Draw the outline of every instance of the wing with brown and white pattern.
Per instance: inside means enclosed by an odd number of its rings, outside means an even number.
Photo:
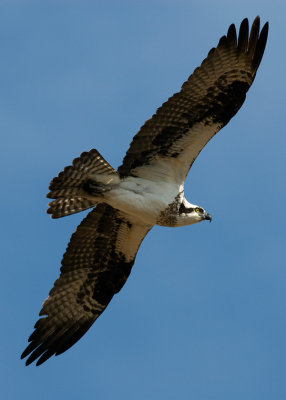
[[[152,226],[132,224],[121,212],[105,204],[99,204],[96,209],[92,210],[82,222],[72,236],[66,252],[63,257],[60,277],[55,283],[39,314],[41,317],[35,325],[35,329],[29,339],[30,343],[23,353],[21,359],[30,354],[26,364],[28,365],[38,358],[37,365],[41,364],[53,355],[59,355],[68,349],[81,338],[107,306],[114,295],[119,292],[129,276],[132,267],[139,247],[145,236]]]
[[[260,32],[260,20],[257,16],[254,21],[249,35],[248,19],[244,19],[241,23],[238,38],[233,24],[229,27],[227,35],[221,38],[216,48],[211,49],[207,57],[183,85],[180,92],[175,94],[157,110],[156,114],[143,125],[132,141],[121,166],[117,169],[121,176],[133,175],[146,177],[150,179],[166,174],[183,183],[190,167],[204,146],[237,112],[244,102],[246,94],[254,79],[262,58],[266,44],[268,32],[268,23],[266,23]]]

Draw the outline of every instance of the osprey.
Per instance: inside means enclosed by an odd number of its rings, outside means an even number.
[[[220,39],[217,47],[210,50],[207,57],[183,85],[180,92],[175,94],[157,110],[151,119],[147,120],[132,141],[121,166],[115,171],[95,149],[83,153],[51,181],[47,197],[53,199],[47,212],[55,219],[95,207],[80,224],[72,236],[62,260],[61,272],[43,305],[34,331],[29,339],[30,343],[20,358],[28,356],[27,365],[38,359],[36,366],[40,365],[52,356],[62,354],[81,338],[107,306],[114,295],[120,291],[130,274],[139,246],[150,229],[155,225],[174,227],[189,225],[205,220],[211,220],[211,216],[201,207],[187,201],[184,195],[184,181],[195,159],[206,144],[237,112],[244,102],[246,94],[254,79],[263,55],[268,35],[268,23],[260,30],[260,19],[256,16],[249,35],[248,19],[241,22],[238,38],[233,23],[229,28],[227,34]]]

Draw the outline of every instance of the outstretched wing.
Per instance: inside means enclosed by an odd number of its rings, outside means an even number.
[[[248,19],[244,19],[241,24],[238,38],[233,24],[229,27],[227,35],[221,38],[216,48],[211,49],[207,57],[183,85],[180,92],[175,94],[157,110],[156,114],[145,123],[134,138],[121,165],[118,170],[121,176],[133,175],[146,177],[150,179],[165,176],[183,183],[190,167],[206,143],[235,115],[244,102],[246,94],[254,79],[263,55],[268,35],[268,23],[266,23],[260,33],[260,20],[258,16],[254,21],[249,35]]]
[[[35,325],[35,329],[29,339],[30,343],[20,358],[23,358],[31,353],[26,363],[27,366],[38,358],[37,366],[41,364],[53,355],[59,355],[68,349],[81,338],[107,306],[115,293],[119,292],[129,276],[132,267],[139,247],[143,239],[152,226],[133,224],[119,211],[105,204],[99,204],[96,209],[92,210],[82,222],[72,236],[66,252],[62,260],[61,274],[44,303],[39,315],[44,317],[39,319]]]

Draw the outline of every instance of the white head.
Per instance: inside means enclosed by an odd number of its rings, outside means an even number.
[[[200,222],[206,220],[210,221],[211,223],[212,218],[210,214],[209,214],[201,207],[200,206],[189,203],[184,197],[183,200],[179,208],[179,214],[177,217],[177,226],[181,226],[188,225]]]

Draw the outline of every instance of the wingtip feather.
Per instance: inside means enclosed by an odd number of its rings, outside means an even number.
[[[264,25],[260,33],[256,46],[253,59],[253,63],[256,69],[258,68],[262,59],[265,49],[267,41],[269,28],[269,25],[268,20]]]
[[[229,42],[229,43],[234,45],[234,47],[237,47],[237,37],[236,28],[234,24],[231,24],[229,27],[227,34],[227,39]]]
[[[238,45],[237,46],[240,51],[245,52],[247,48],[248,43],[249,29],[249,23],[247,18],[245,18],[241,23],[239,31],[238,41]]]

